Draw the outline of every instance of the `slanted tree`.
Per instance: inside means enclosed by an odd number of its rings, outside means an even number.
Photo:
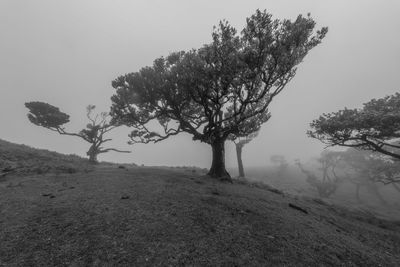
[[[315,138],[330,146],[341,146],[350,147],[377,152],[390,156],[398,160],[400,159],[400,145],[399,141],[400,135],[400,93],[398,93],[379,99],[373,99],[365,104],[361,109],[345,109],[330,113],[324,114],[310,124],[312,129],[307,132],[308,136]]]
[[[384,155],[375,153],[370,151],[360,150],[350,148],[345,151],[341,152],[341,160],[349,170],[345,179],[356,185],[356,198],[361,202],[359,194],[361,188],[366,188],[368,192],[375,196],[381,203],[386,204],[385,200],[379,192],[377,184],[380,183],[387,185],[391,184],[396,190],[400,191],[398,185],[400,182],[400,165],[389,157]]]
[[[296,74],[296,67],[313,47],[319,44],[327,32],[327,27],[314,32],[315,22],[309,15],[305,17],[300,15],[294,21],[286,20],[273,20],[271,14],[257,10],[255,14],[248,18],[246,25],[240,35],[227,21],[222,21],[212,34],[212,42],[199,49],[171,53],[169,56],[156,59],[152,66],[145,67],[136,72],[120,76],[111,83],[116,90],[116,94],[112,96],[112,114],[115,119],[124,124],[135,128],[130,135],[131,144],[140,143],[158,142],[182,132],[190,133],[194,139],[209,144],[212,148],[212,163],[208,174],[213,177],[230,180],[230,177],[225,167],[225,142],[230,135],[246,136],[258,130],[262,124],[269,119],[268,106]],[[158,123],[159,127],[153,128]]]
[[[131,151],[125,151],[112,148],[103,148],[102,145],[107,142],[113,140],[109,138],[105,138],[105,134],[109,133],[112,130],[119,126],[118,124],[111,120],[111,116],[106,112],[102,112],[99,114],[93,114],[95,107],[94,105],[88,105],[86,115],[89,121],[86,127],[77,133],[73,133],[65,131],[64,124],[69,123],[69,115],[61,111],[56,107],[44,102],[28,102],[24,104],[29,109],[28,118],[35,125],[40,126],[59,133],[59,134],[64,135],[75,136],[80,138],[91,144],[91,145],[87,153],[90,162],[97,163],[97,155],[111,151],[127,153]]]
[[[245,175],[242,158],[242,153],[243,147],[254,139],[258,135],[259,131],[257,131],[245,136],[239,136],[231,135],[227,138],[233,141],[235,145],[237,158],[238,166],[239,177],[245,178]]]
[[[321,198],[327,198],[334,194],[343,178],[338,175],[336,171],[336,168],[340,162],[341,157],[340,153],[332,151],[327,150],[322,152],[320,156],[317,160],[320,166],[318,169],[321,174],[320,175],[315,172],[306,169],[300,161],[301,160],[296,160],[296,164],[300,169],[307,177],[306,181],[314,188],[317,190],[318,194]]]

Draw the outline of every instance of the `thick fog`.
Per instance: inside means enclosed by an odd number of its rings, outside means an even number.
[[[358,107],[373,98],[379,98],[399,90],[400,78],[400,38],[398,34],[400,27],[400,0],[374,1],[361,0],[357,1],[334,0],[330,1],[208,1],[127,1],[72,0],[65,1],[43,0],[38,1],[2,0],[0,4],[0,111],[1,139],[70,154],[85,155],[89,145],[78,138],[63,136],[32,124],[27,119],[24,103],[28,101],[44,101],[56,106],[72,117],[66,129],[77,132],[86,125],[85,109],[88,104],[96,105],[98,111],[108,111],[113,90],[110,82],[121,74],[138,71],[142,67],[152,64],[153,60],[174,51],[198,48],[211,41],[212,28],[222,19],[226,19],[240,31],[244,27],[245,19],[257,9],[265,9],[279,19],[292,18],[310,12],[318,27],[329,26],[329,32],[321,44],[310,52],[299,66],[296,76],[270,106],[272,117],[263,127],[258,137],[244,147],[243,158],[245,166],[261,166],[269,163],[270,155],[281,154],[291,161],[296,158],[304,159],[320,153],[324,146],[318,141],[307,137],[306,132],[310,122],[324,112],[330,112],[346,107]],[[113,140],[112,145],[119,148],[132,150],[132,154],[107,153],[100,156],[99,160],[155,165],[195,165],[201,167],[209,167],[211,160],[211,149],[208,145],[192,141],[191,136],[184,133],[160,143],[131,146],[127,145],[129,129],[122,127],[109,135]],[[236,161],[233,144],[227,143],[226,163],[228,167],[236,167]]]

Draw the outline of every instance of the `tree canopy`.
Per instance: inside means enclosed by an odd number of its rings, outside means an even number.
[[[315,138],[330,146],[342,146],[351,147],[378,152],[400,160],[400,146],[398,138],[400,138],[400,93],[397,93],[380,99],[374,99],[364,104],[361,109],[345,109],[330,113],[324,114],[310,124],[312,129],[307,132],[308,136]]]
[[[115,119],[127,125],[135,128],[130,135],[131,143],[139,143],[158,142],[183,131],[192,135],[193,139],[210,144],[213,149],[213,162],[209,174],[216,177],[230,176],[225,170],[224,157],[224,143],[230,135],[246,136],[259,130],[262,124],[269,119],[268,106],[296,74],[296,67],[311,49],[320,43],[327,32],[327,27],[314,32],[315,22],[309,15],[305,17],[300,15],[293,21],[272,19],[272,15],[264,11],[257,10],[251,17],[247,18],[246,25],[240,34],[226,21],[221,21],[212,34],[212,42],[200,48],[187,51],[174,52],[166,57],[160,57],[154,61],[153,66],[145,67],[136,72],[120,76],[111,83],[116,90],[116,94],[112,96],[112,114]],[[158,122],[159,127],[154,130],[152,122]]]
[[[373,183],[392,184],[397,187],[395,184],[400,182],[400,166],[398,162],[382,154],[378,154],[371,151],[365,150],[359,150],[350,148],[345,151],[339,152],[342,161],[350,168],[349,179],[353,179],[367,181]]]
[[[29,110],[28,118],[33,124],[47,128],[56,131],[62,132],[63,128],[61,126],[69,122],[69,118],[70,116],[65,113],[61,112],[58,108],[47,103],[41,102],[28,102],[24,104]]]
[[[130,151],[124,151],[113,148],[103,148],[102,145],[107,142],[113,139],[103,137],[104,135],[120,125],[112,121],[108,113],[104,112],[94,115],[93,112],[96,106],[92,105],[88,105],[86,115],[89,121],[85,128],[76,133],[66,131],[64,125],[69,122],[69,115],[61,111],[56,107],[44,102],[35,101],[25,103],[25,106],[29,109],[28,118],[32,123],[38,126],[41,126],[50,130],[55,131],[62,135],[76,136],[91,144],[91,145],[87,153],[91,162],[97,162],[97,158],[98,154],[112,151],[128,153]]]

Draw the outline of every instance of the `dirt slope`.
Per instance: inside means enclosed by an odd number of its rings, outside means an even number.
[[[178,266],[182,265],[205,266],[400,266],[400,223],[382,221],[361,213],[357,214],[329,205],[317,200],[298,199],[280,194],[266,187],[236,182],[232,184],[220,183],[208,178],[168,169],[135,167],[122,169],[115,166],[99,166],[95,171],[88,173],[34,175],[25,177],[9,176],[0,183],[0,266]],[[289,203],[304,209],[308,213],[289,207]]]

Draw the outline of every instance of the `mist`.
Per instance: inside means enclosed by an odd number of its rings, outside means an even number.
[[[85,109],[88,104],[96,105],[98,111],[109,111],[110,97],[116,92],[111,86],[111,81],[120,75],[137,71],[142,67],[151,65],[153,60],[174,51],[189,50],[210,42],[212,29],[222,19],[226,19],[239,31],[244,27],[246,18],[257,9],[265,9],[279,19],[292,18],[310,12],[318,27],[329,26],[329,32],[323,43],[311,51],[299,66],[296,76],[270,106],[271,119],[263,125],[258,137],[244,147],[243,158],[245,167],[266,166],[271,156],[276,154],[283,155],[292,165],[295,158],[304,160],[317,156],[325,148],[321,143],[306,136],[309,123],[323,113],[345,108],[357,108],[370,99],[392,94],[398,90],[400,62],[400,38],[395,34],[400,27],[400,19],[397,14],[400,6],[398,1],[289,1],[204,1],[200,2],[188,1],[56,1],[23,1],[7,0],[0,3],[0,30],[2,34],[0,45],[0,108],[1,138],[9,141],[69,154],[85,155],[87,148],[84,142],[76,138],[61,136],[31,124],[26,117],[27,111],[23,104],[28,101],[44,101],[56,106],[71,116],[71,121],[66,127],[72,131],[78,131],[86,126]],[[107,153],[100,156],[100,160],[105,161],[153,165],[210,167],[211,150],[208,145],[198,142],[193,142],[191,136],[184,133],[159,143],[129,146],[127,142],[130,129],[122,127],[111,134],[113,147],[132,150],[131,154]],[[226,163],[229,168],[236,169],[236,157],[233,143],[226,143]]]
[[[136,0],[0,0],[0,266],[400,266],[400,74],[400,0],[297,0],[142,1]]]

